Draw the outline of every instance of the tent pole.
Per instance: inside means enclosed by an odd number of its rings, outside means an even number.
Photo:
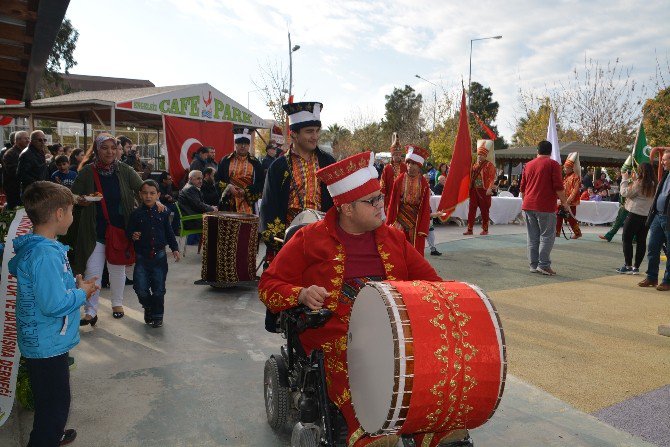
[[[115,106],[112,106],[110,112],[110,123],[112,137],[116,135],[116,123],[115,110]]]
[[[35,125],[34,121],[34,117],[32,113],[30,113],[29,116],[29,130],[30,132],[34,131],[34,127]]]
[[[88,143],[87,141],[88,137],[87,130],[87,124],[85,116],[82,121],[84,128],[83,133],[84,131],[84,150],[87,150]]]

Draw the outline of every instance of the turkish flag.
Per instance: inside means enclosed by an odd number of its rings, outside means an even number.
[[[167,157],[166,164],[175,184],[178,185],[188,170],[194,153],[202,146],[215,147],[215,158],[217,162],[234,150],[233,124],[229,122],[200,121],[170,116],[164,116],[164,128],[167,150]]]
[[[472,160],[471,145],[471,140],[468,123],[468,117],[465,102],[465,93],[463,89],[458,131],[451,163],[439,205],[437,210],[447,214],[439,218],[445,220],[450,216],[458,205],[468,199],[469,195],[470,177]]]
[[[5,126],[11,124],[13,117],[11,116],[4,116],[0,115],[0,126]],[[20,104],[22,101],[11,99],[1,99],[0,97],[0,105],[13,105]]]

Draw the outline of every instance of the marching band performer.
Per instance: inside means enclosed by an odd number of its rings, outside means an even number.
[[[254,205],[260,199],[263,186],[263,172],[260,161],[249,153],[251,138],[246,128],[234,135],[235,149],[230,155],[223,158],[219,164],[215,178],[222,192],[219,210],[230,211],[247,214],[254,214]]]
[[[388,215],[388,206],[392,192],[394,182],[400,174],[407,172],[407,164],[403,161],[404,149],[400,144],[398,138],[397,133],[394,132],[391,148],[391,162],[384,167],[381,178],[381,190],[384,195],[384,210]]]
[[[581,237],[582,233],[580,229],[579,224],[575,217],[576,213],[576,208],[580,203],[581,176],[576,173],[581,173],[581,168],[579,160],[579,152],[571,152],[568,156],[564,164],[564,180],[563,178],[564,191],[567,198],[567,203],[570,208],[571,215],[567,220],[573,232],[571,239],[577,239]],[[563,223],[563,216],[557,215],[556,236],[559,237]]]
[[[477,151],[477,159],[471,170],[471,175],[469,197],[468,225],[466,231],[462,235],[472,235],[476,215],[477,207],[481,209],[481,218],[482,230],[480,235],[488,235],[489,218],[489,214],[494,183],[496,176],[496,170],[494,164],[488,160],[489,150],[486,146],[487,142],[491,142],[491,151],[493,148],[492,140],[479,140]]]
[[[428,150],[416,146],[408,145],[406,154],[407,172],[402,174],[395,180],[388,209],[387,223],[404,232],[409,243],[413,245],[420,254],[424,255],[425,240],[428,234],[430,222],[430,189],[427,181],[422,174],[421,170],[426,160],[430,155]]]
[[[321,128],[320,113],[323,106],[320,102],[301,102],[287,104],[282,107],[288,114],[292,145],[288,152],[275,160],[268,170],[264,188],[261,209],[261,232],[263,240],[267,244],[266,263],[270,262],[280,247],[275,241],[275,237],[283,239],[286,228],[297,214],[306,209],[326,211],[332,207],[333,201],[325,185],[317,179],[316,171],[330,165],[336,161],[330,154],[318,148],[318,141]]]
[[[275,260],[262,275],[259,285],[259,297],[272,312],[279,312],[302,304],[313,310],[328,308],[334,313],[322,328],[306,329],[299,337],[308,356],[313,349],[321,349],[324,353],[328,396],[340,409],[348,425],[348,445],[353,447],[370,446],[396,446],[398,435],[370,436],[365,434],[355,416],[350,394],[346,357],[349,316],[358,292],[368,280],[440,280],[434,269],[406,240],[402,232],[383,224],[382,215],[383,199],[371,151],[353,156],[319,170],[317,176],[328,188],[336,206],[330,209],[323,220],[300,229],[280,251]],[[415,435],[416,445],[434,447],[447,435],[451,438],[459,429],[446,433],[424,433]]]

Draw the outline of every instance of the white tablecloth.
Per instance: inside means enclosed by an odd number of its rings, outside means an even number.
[[[513,221],[521,212],[522,199],[515,197],[501,197],[493,196],[490,211],[490,219],[495,224],[507,224]],[[466,221],[468,212],[469,202],[469,198],[466,201],[458,205],[451,216]],[[441,196],[431,196],[431,209],[435,212],[441,198]],[[480,212],[478,208],[476,216],[480,216]]]
[[[582,201],[577,208],[576,218],[581,222],[596,224],[604,224],[613,222],[616,218],[619,208],[619,202],[606,202]],[[513,221],[521,212],[522,199],[517,197],[501,197],[493,196],[490,212],[490,219],[495,224],[507,224]],[[458,218],[466,222],[469,203],[469,199],[457,206],[451,217]],[[435,212],[442,196],[431,196],[431,210]],[[480,215],[479,208],[476,216]]]
[[[576,217],[578,221],[595,224],[604,224],[613,222],[616,218],[619,208],[619,203],[615,202],[603,201],[599,202],[593,201],[581,201],[579,206],[576,209]]]

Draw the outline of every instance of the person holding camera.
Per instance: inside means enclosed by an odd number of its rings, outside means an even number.
[[[577,239],[581,237],[582,233],[580,229],[579,224],[575,217],[576,213],[576,208],[580,203],[580,196],[579,192],[581,187],[581,177],[575,173],[581,171],[579,160],[579,153],[574,152],[569,154],[564,164],[564,168],[565,176],[563,180],[564,191],[567,198],[570,209],[570,213],[561,213],[561,206],[558,207],[556,230],[556,237],[560,237],[562,227],[564,218],[567,220],[573,232],[571,239]]]
[[[530,271],[553,277],[556,273],[551,267],[550,254],[555,241],[556,213],[556,200],[560,199],[563,209],[569,213],[568,201],[564,191],[560,164],[550,158],[552,150],[552,143],[543,140],[538,145],[536,158],[526,164],[521,181],[520,190],[523,197],[522,207],[527,227],[527,242]]]

